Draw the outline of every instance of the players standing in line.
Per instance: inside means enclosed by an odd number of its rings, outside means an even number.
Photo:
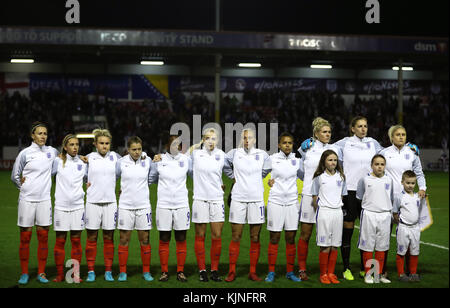
[[[298,201],[297,178],[301,178],[300,159],[296,158],[294,153],[292,153],[294,137],[288,133],[282,133],[279,138],[279,146],[280,152],[270,155],[271,177],[267,184],[271,187],[267,205],[267,228],[270,232],[270,240],[268,248],[268,254],[269,272],[265,280],[267,282],[273,282],[275,278],[275,267],[278,251],[278,245],[283,229],[285,230],[286,250],[286,277],[296,282],[302,281],[294,274],[294,267],[296,254],[295,237],[299,222],[299,215],[300,205]]]
[[[117,203],[115,190],[116,184],[116,165],[121,156],[115,152],[110,150],[112,138],[110,132],[106,129],[96,129],[93,131],[94,137],[94,146],[98,150],[87,155],[88,159],[87,180],[87,192],[85,215],[85,227],[87,231],[86,251],[85,251],[88,268],[88,275],[87,282],[91,282],[95,281],[95,273],[94,269],[97,252],[97,238],[99,229],[103,229],[104,257],[105,272],[104,277],[106,281],[114,281],[112,274],[112,266],[114,255],[114,231],[116,227],[117,213]]]
[[[391,146],[386,148],[380,152],[386,159],[386,174],[392,178],[394,182],[394,194],[400,194],[403,188],[401,183],[402,179],[402,174],[407,170],[412,170],[416,175],[419,188],[418,195],[422,200],[426,195],[426,182],[419,156],[419,152],[416,146],[406,142],[407,135],[405,128],[401,125],[393,125],[388,131],[388,135],[392,144]],[[384,268],[383,276],[387,277],[387,255],[386,255],[383,268]],[[407,252],[406,259],[409,259],[409,254]]]
[[[335,153],[339,153],[337,147],[329,144],[331,137],[331,124],[326,120],[320,117],[316,117],[312,123],[313,129],[313,138],[307,140],[313,144],[306,153],[304,149],[303,144],[298,150],[302,156],[301,161],[301,167],[304,173],[302,195],[300,210],[301,233],[299,238],[297,250],[299,267],[299,278],[304,281],[308,279],[306,271],[306,263],[308,251],[309,240],[311,236],[315,220],[316,212],[313,205],[313,200],[311,192],[313,176],[318,166],[322,153],[331,148]]]
[[[320,282],[324,284],[336,284],[340,283],[334,272],[337,258],[338,250],[342,243],[343,218],[342,205],[342,197],[347,195],[345,176],[338,160],[337,154],[331,150],[326,150],[322,155],[317,169],[314,175],[311,191],[313,198],[313,204],[316,211],[316,219],[317,231],[316,240],[317,244],[320,248],[319,258],[320,276]]]
[[[186,245],[186,235],[187,231],[190,227],[190,212],[188,196],[188,191],[186,187],[186,183],[187,175],[192,173],[192,160],[186,155],[181,153],[181,143],[179,137],[171,134],[166,145],[167,152],[161,155],[161,160],[152,164],[149,179],[149,183],[158,183],[157,193],[156,222],[160,236],[159,247],[159,253],[162,273],[158,281],[168,281],[169,277],[168,269],[169,251],[169,246],[172,230],[174,230],[176,243],[177,267],[177,280],[183,282],[187,281],[184,271],[187,250]]]
[[[38,275],[37,280],[42,283],[48,283],[45,274],[45,270],[48,254],[48,233],[49,227],[52,223],[52,209],[50,192],[52,184],[51,177],[52,164],[58,153],[56,149],[50,146],[46,146],[47,136],[48,131],[46,124],[39,122],[34,122],[31,127],[30,134],[32,141],[31,145],[20,152],[15,161],[11,175],[11,179],[18,189],[20,190],[18,204],[18,225],[20,229],[20,238],[19,255],[22,273],[18,283],[23,284],[28,283],[29,277],[28,273],[29,253],[29,248],[32,232],[32,227],[36,224],[36,231],[38,239]]]
[[[128,250],[132,230],[137,230],[140,247],[143,277],[147,281],[153,281],[153,277],[150,273],[151,249],[149,238],[150,232],[152,228],[152,214],[149,196],[149,175],[152,162],[142,151],[142,140],[136,136],[128,138],[127,145],[128,155],[121,158],[116,165],[116,176],[121,178],[120,184],[121,190],[119,201],[118,228],[120,231],[120,242],[118,248],[118,252],[120,273],[117,281],[127,281],[127,265],[129,249]]]
[[[383,283],[391,283],[388,279],[381,275],[383,270],[385,255],[389,248],[392,204],[394,195],[393,180],[385,172],[386,159],[381,155],[377,154],[372,159],[371,165],[373,171],[358,182],[356,197],[362,201],[362,208],[360,222],[360,235],[358,243],[358,248],[363,250],[363,259],[366,274],[364,279],[365,283],[372,284],[379,281],[369,274],[370,265],[367,263],[373,257],[373,251],[375,251],[375,256],[379,269],[379,280]]]
[[[235,183],[232,189],[229,219],[232,231],[232,238],[229,247],[229,272],[225,280],[227,282],[231,282],[235,280],[236,274],[236,263],[239,255],[240,243],[244,226],[248,223],[250,230],[250,268],[249,279],[255,281],[261,280],[256,273],[256,268],[260,252],[260,233],[261,227],[265,220],[265,213],[264,199],[263,195],[264,191],[262,179],[267,175],[270,168],[269,157],[265,151],[255,148],[256,139],[255,132],[250,129],[244,129],[241,136],[241,143],[238,148],[230,150],[227,154],[228,163],[231,167]],[[230,175],[230,169],[226,172]]]
[[[216,130],[210,128],[204,132],[202,140],[203,148],[194,150],[195,146],[191,147],[192,152],[191,156],[193,168],[193,189],[192,222],[195,223],[195,251],[199,272],[199,280],[205,282],[209,280],[206,272],[205,257],[205,236],[208,222],[210,224],[211,232],[211,247],[210,251],[211,265],[211,280],[218,282],[221,281],[218,271],[222,245],[221,236],[225,218],[224,195],[222,177],[222,172],[227,163],[224,152],[216,147],[218,139]]]
[[[56,232],[56,240],[54,250],[54,257],[57,270],[57,277],[52,281],[59,282],[64,280],[65,245],[67,233],[70,230],[71,248],[71,258],[76,260],[81,264],[82,255],[81,234],[85,227],[84,219],[85,215],[83,182],[86,174],[87,164],[82,161],[78,154],[79,146],[79,142],[75,135],[69,133],[63,140],[61,157],[57,157],[53,162],[52,175],[56,175],[55,201],[54,216],[54,229]],[[79,273],[76,273],[76,279],[79,279]]]
[[[393,213],[395,222],[397,225],[396,235],[397,241],[397,251],[396,262],[399,281],[406,282],[417,282],[421,280],[417,272],[418,259],[420,247],[420,238],[421,230],[419,225],[420,211],[421,207],[425,205],[425,199],[419,197],[418,193],[414,193],[414,189],[416,184],[416,175],[412,170],[408,170],[403,173],[402,178],[403,191],[401,193],[394,196]],[[406,252],[410,252],[409,263],[410,276],[407,276],[404,271],[404,261]]]

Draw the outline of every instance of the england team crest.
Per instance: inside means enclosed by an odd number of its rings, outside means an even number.
[[[296,166],[296,160],[291,160],[291,164],[294,166]]]
[[[256,154],[255,156],[255,160],[259,160],[259,154]]]
[[[216,153],[215,158],[218,162],[220,160],[220,156],[221,155],[217,154]]]
[[[180,161],[179,164],[179,165],[181,168],[184,167],[184,161]]]
[[[337,184],[339,188],[340,187],[342,186],[342,180],[337,180]]]
[[[385,185],[385,189],[388,190],[390,189],[390,184],[386,183]]]
[[[80,164],[77,165],[77,170],[80,171],[82,170],[82,165]]]
[[[113,161],[114,161],[114,159],[112,153],[109,157],[110,160]]]
[[[49,158],[51,158],[51,153],[49,152],[47,152],[47,158],[51,159]]]
[[[143,160],[141,163],[142,168],[143,167],[145,167],[145,162]]]
[[[410,154],[405,154],[405,159],[408,160],[410,159]]]

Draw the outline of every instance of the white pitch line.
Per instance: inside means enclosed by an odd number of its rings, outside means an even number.
[[[446,250],[449,250],[449,248],[444,246],[438,245],[433,243],[429,243],[421,241],[420,240],[420,244],[422,244],[438,248]],[[396,235],[395,234],[391,234],[391,237],[396,237]],[[355,225],[355,228],[360,229],[359,226]]]

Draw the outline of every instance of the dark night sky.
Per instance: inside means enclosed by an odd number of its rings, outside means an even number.
[[[222,29],[228,31],[242,31],[343,34],[395,35],[448,37],[448,23],[449,17],[448,8],[449,0],[412,1],[398,0],[379,0],[381,24],[366,24],[365,19],[366,9],[365,6],[366,0],[273,0],[269,1],[255,0],[222,0]],[[65,22],[66,0],[36,0],[32,1],[16,0],[2,0],[0,7],[0,25],[93,27],[125,28],[215,30],[215,0],[161,0],[157,1],[149,0],[79,0],[81,11],[81,23],[77,25],[70,25]]]

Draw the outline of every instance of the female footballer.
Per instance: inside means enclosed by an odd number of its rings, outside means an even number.
[[[256,268],[260,252],[260,233],[261,227],[265,220],[265,210],[263,193],[264,191],[262,179],[267,175],[270,168],[270,162],[268,154],[266,152],[255,147],[256,139],[255,132],[250,129],[244,129],[241,136],[241,143],[239,147],[228,152],[227,157],[228,163],[232,171],[235,182],[232,190],[229,219],[232,231],[232,238],[229,247],[229,272],[225,280],[227,282],[231,282],[235,280],[236,274],[236,263],[239,255],[240,243],[244,225],[248,223],[250,228],[250,268],[249,279],[255,281],[261,280],[256,273]],[[226,174],[231,174],[229,169]]]
[[[278,251],[278,245],[283,229],[285,230],[286,252],[286,277],[291,280],[297,282],[301,281],[294,273],[294,266],[296,254],[295,238],[298,227],[300,206],[298,201],[297,178],[301,178],[300,160],[292,153],[294,137],[288,133],[282,133],[279,138],[279,142],[278,146],[280,151],[270,156],[271,173],[271,177],[267,184],[271,187],[267,205],[267,228],[270,232],[270,240],[268,248],[268,254],[269,272],[265,280],[267,282],[273,282],[275,278],[275,267]]]
[[[177,267],[177,280],[184,282],[188,281],[184,272],[187,248],[186,247],[186,235],[187,231],[190,227],[190,212],[188,196],[188,191],[186,187],[186,183],[187,175],[192,173],[192,160],[186,155],[181,153],[181,142],[178,136],[171,135],[168,140],[166,147],[167,152],[161,155],[160,160],[152,164],[149,177],[149,183],[158,183],[157,194],[158,197],[156,209],[156,223],[159,234],[159,253],[162,273],[158,281],[168,281],[169,277],[168,269],[169,251],[169,246],[172,230],[174,230],[176,243]]]
[[[87,155],[88,159],[87,178],[87,192],[85,215],[85,227],[87,231],[86,252],[85,250],[88,268],[88,273],[87,282],[94,282],[96,277],[94,269],[97,252],[97,238],[99,229],[103,229],[104,257],[105,272],[104,277],[106,281],[114,281],[112,274],[112,266],[114,255],[114,231],[116,227],[117,213],[117,203],[115,190],[116,184],[116,165],[121,156],[115,152],[110,150],[112,138],[110,132],[106,129],[96,129],[93,131],[94,137],[94,146],[98,150]]]
[[[79,145],[79,141],[75,135],[69,134],[63,138],[61,155],[54,160],[52,170],[52,175],[56,175],[55,201],[54,216],[54,229],[56,232],[56,240],[54,250],[54,256],[57,273],[57,277],[52,281],[57,282],[64,281],[65,244],[66,240],[67,232],[70,231],[71,247],[71,258],[77,260],[81,265],[82,251],[80,236],[84,227],[84,219],[85,215],[83,182],[85,177],[87,164],[83,162],[78,155]],[[79,274],[75,277],[79,279]]]
[[[27,284],[29,279],[28,269],[29,259],[29,248],[32,232],[32,227],[36,225],[36,230],[38,241],[38,275],[37,280],[42,283],[48,283],[45,273],[45,268],[48,255],[48,233],[49,227],[52,223],[52,209],[50,192],[52,184],[51,178],[52,164],[59,152],[54,148],[46,145],[48,130],[46,125],[41,122],[34,122],[31,127],[30,134],[32,141],[31,145],[20,152],[15,161],[11,175],[11,179],[18,189],[20,190],[18,204],[18,225],[20,229],[20,236],[19,255],[22,273],[18,282],[20,284]]]
[[[118,281],[127,281],[127,265],[130,239],[132,230],[137,230],[140,247],[143,277],[147,281],[153,281],[153,277],[150,273],[151,249],[149,237],[152,226],[152,214],[149,197],[149,174],[152,163],[150,159],[146,159],[146,155],[142,151],[142,140],[136,136],[128,138],[127,145],[128,155],[120,158],[116,166],[116,176],[121,178],[120,183],[121,190],[119,200],[118,228],[120,231],[120,242],[118,248],[119,265],[120,271]]]
[[[313,136],[314,143],[306,153],[301,146],[298,150],[302,156],[301,161],[301,166],[304,175],[303,182],[302,196],[300,208],[300,212],[301,232],[297,247],[299,267],[299,278],[302,280],[309,280],[306,271],[306,264],[309,242],[315,222],[316,212],[313,205],[313,200],[311,190],[314,173],[318,166],[322,153],[331,148],[335,153],[339,153],[337,147],[329,144],[331,137],[331,124],[326,120],[320,117],[316,117],[312,123],[313,131]]]
[[[211,266],[211,280],[218,282],[221,281],[218,271],[222,243],[221,238],[222,231],[225,219],[224,196],[222,174],[228,163],[225,157],[225,153],[216,147],[218,140],[218,135],[215,129],[211,128],[205,130],[201,143],[204,147],[200,148],[201,145],[195,145],[190,149],[193,168],[193,189],[192,222],[195,223],[195,251],[199,272],[199,280],[205,282],[209,280],[206,272],[205,257],[205,236],[208,222],[210,224],[211,234],[211,246],[210,250]]]

